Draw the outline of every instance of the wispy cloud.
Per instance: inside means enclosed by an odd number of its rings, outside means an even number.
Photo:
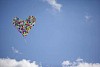
[[[75,62],[71,62],[67,60],[62,62],[62,67],[100,67],[100,63],[88,63],[83,61],[83,59],[78,58]]]
[[[62,6],[62,4],[57,3],[57,0],[42,0],[48,2],[48,5],[49,3],[52,7],[54,9],[58,11],[60,11]]]
[[[91,18],[91,16],[87,15],[83,16],[85,17],[85,21],[89,21]]]
[[[15,48],[13,46],[12,49],[13,52],[19,54],[23,54],[20,52],[18,52],[20,51]]]
[[[0,58],[0,67],[41,67],[43,66],[38,66],[40,65],[36,64],[36,61],[30,62],[30,60],[22,59],[24,60],[18,61],[14,59],[6,58]]]

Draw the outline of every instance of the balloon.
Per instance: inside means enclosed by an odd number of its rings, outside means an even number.
[[[36,18],[34,16],[30,16],[25,20],[19,19],[18,17],[14,17],[12,23],[13,21],[13,24],[23,36],[27,36],[32,27],[32,25],[33,27],[36,21]]]

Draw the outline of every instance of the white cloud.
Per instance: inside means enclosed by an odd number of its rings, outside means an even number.
[[[78,58],[75,62],[65,61],[62,62],[62,67],[100,67],[100,63],[88,63],[83,61],[83,59]]]
[[[0,67],[40,67],[38,64],[37,65],[35,61],[31,62],[28,60],[22,59],[24,60],[18,61],[14,59],[6,58],[0,58]],[[41,65],[41,67],[42,67],[42,66]]]
[[[22,54],[22,53],[18,51],[18,50],[13,47],[12,46],[12,50],[14,53],[21,54]]]
[[[43,0],[49,3],[52,7],[54,9],[58,11],[60,11],[62,6],[61,4],[57,3],[57,0]]]
[[[90,21],[91,17],[92,16],[86,15],[85,14],[85,19],[86,23],[88,21]]]
[[[83,59],[79,58],[75,61],[78,62],[83,62]]]
[[[70,66],[71,65],[70,61],[63,61],[62,66],[65,67]]]

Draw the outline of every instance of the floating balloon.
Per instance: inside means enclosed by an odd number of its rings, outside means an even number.
[[[12,23],[13,21],[13,24],[23,36],[27,36],[29,32],[34,25],[36,21],[36,18],[34,16],[30,16],[25,20],[19,19],[18,17],[14,17]]]

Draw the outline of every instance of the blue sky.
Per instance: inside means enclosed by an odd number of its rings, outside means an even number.
[[[0,58],[8,58],[6,57],[13,59],[20,60],[24,59],[28,60],[35,61],[40,64],[41,63],[43,67],[61,67],[62,62],[66,60],[74,61],[75,60],[78,58],[81,58],[86,61],[90,63],[100,63],[100,19],[100,1],[98,0],[0,0],[0,17],[1,21],[0,26]],[[26,37],[24,37],[22,36],[13,25],[12,23],[12,19],[16,16],[24,20],[31,15],[32,15],[36,17],[36,23],[34,27],[33,26],[29,33]],[[25,41],[26,39],[26,43]]]

